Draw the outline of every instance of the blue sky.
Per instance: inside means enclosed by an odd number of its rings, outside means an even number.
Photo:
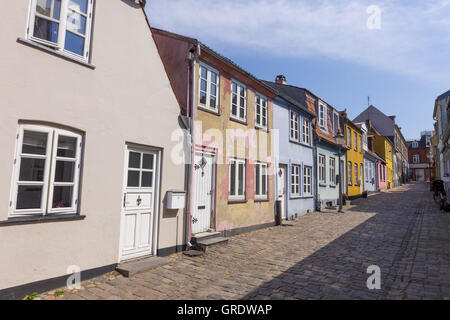
[[[245,0],[149,0],[146,9],[152,26],[196,38],[234,61],[249,72],[264,80],[274,80],[276,75],[284,73],[289,84],[306,87],[338,109],[346,109],[352,119],[367,107],[367,96],[371,96],[371,103],[388,115],[395,115],[406,139],[418,137],[421,131],[433,129],[432,115],[435,98],[450,88],[450,0],[419,1],[413,0],[371,0]],[[380,21],[379,28],[368,28],[368,21]],[[378,16],[374,15],[375,11],[368,12],[368,8],[374,5],[381,10]]]

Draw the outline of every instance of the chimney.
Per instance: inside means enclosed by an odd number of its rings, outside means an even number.
[[[391,118],[395,123],[396,116],[389,116],[390,120]]]
[[[286,77],[283,75],[280,75],[276,76],[276,78],[275,82],[278,84],[283,84],[283,85],[287,84]]]

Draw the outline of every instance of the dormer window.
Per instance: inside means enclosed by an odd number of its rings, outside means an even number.
[[[92,17],[93,0],[32,0],[27,31],[27,35],[28,39],[37,42],[69,56],[87,61],[89,57],[90,35],[91,31]]]
[[[327,109],[325,104],[319,101],[319,127],[325,130],[326,130],[327,116]]]
[[[419,142],[415,141],[412,143],[412,147],[414,148],[418,148],[418,143]]]

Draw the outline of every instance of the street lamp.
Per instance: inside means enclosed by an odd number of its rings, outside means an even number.
[[[340,213],[344,212],[342,210],[343,203],[342,188],[342,168],[343,170],[341,163],[342,147],[345,143],[345,138],[340,128],[335,136],[336,142],[338,144],[339,148],[339,155],[338,153],[339,161],[339,208],[338,212]]]

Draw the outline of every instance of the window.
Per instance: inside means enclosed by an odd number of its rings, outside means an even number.
[[[420,162],[420,158],[418,154],[414,154],[416,155],[413,155],[413,163],[418,164]]]
[[[245,200],[245,179],[246,175],[245,168],[246,163],[245,160],[237,159],[230,159],[230,175],[229,196],[230,200]]]
[[[260,199],[267,199],[268,195],[267,189],[268,183],[268,165],[264,163],[256,163],[255,166],[255,198]]]
[[[200,92],[199,97],[200,95],[200,101],[199,99],[200,106],[218,113],[218,104],[219,72],[201,63],[200,70],[200,84],[199,88]]]
[[[304,196],[311,196],[312,194],[312,181],[311,177],[312,169],[311,167],[306,167],[305,165],[304,170],[303,185],[304,185],[303,189],[304,193]]]
[[[14,189],[11,201],[11,215],[27,215],[38,214],[42,215],[58,213],[76,213],[78,201],[78,187],[82,139],[81,135],[67,131],[44,126],[30,125],[20,125],[19,130],[14,172]]]
[[[412,144],[412,148],[418,148],[418,142],[416,141],[415,140]]]
[[[154,182],[154,175],[155,157],[153,154],[149,153],[133,151],[129,151],[128,167],[127,186],[129,188],[153,188]]]
[[[332,185],[336,185],[336,173],[335,158],[331,157],[330,158],[330,178],[329,176],[330,184]]]
[[[326,158],[324,155],[320,155],[320,153],[318,157],[319,163],[319,168],[318,166],[319,176],[319,180],[320,184],[326,184],[326,166],[325,161],[326,163]]]
[[[247,102],[247,91],[245,86],[233,80],[232,82],[231,103],[231,118],[237,119],[242,121],[246,121],[247,107],[246,108]]]
[[[348,185],[352,185],[352,172],[353,168],[352,167],[352,163],[350,162],[348,162],[348,166],[347,170],[348,176]]]
[[[300,186],[299,180],[300,176],[300,166],[296,165],[292,165],[291,170],[291,192],[292,196],[300,196],[300,190],[299,186]]]
[[[336,135],[339,130],[339,115],[336,113],[334,113],[334,118],[333,129],[333,133]]]
[[[354,136],[354,150],[357,151],[358,149],[358,143],[357,134],[355,131]]]
[[[364,171],[363,168],[363,164],[360,164],[360,172],[359,170],[360,176],[359,182],[362,186],[363,184],[363,175]]]
[[[327,117],[326,105],[321,102],[319,102],[319,125],[321,128],[326,129],[326,125],[327,121],[326,117]]]
[[[351,139],[351,129],[349,128],[347,128],[347,143],[348,147],[352,148],[350,147],[352,146]]]
[[[359,141],[360,153],[363,153],[363,141],[362,143],[363,139],[362,141],[362,136],[359,136]]]
[[[311,137],[310,123],[308,119],[304,118],[303,119],[303,128],[302,132],[303,142],[304,143],[308,145],[310,145]]]
[[[353,184],[358,185],[359,185],[358,180],[358,165],[356,164],[354,164],[354,175],[355,183]]]
[[[299,141],[299,117],[297,113],[293,111],[290,111],[290,136],[291,140],[298,141]]]
[[[28,24],[27,38],[45,45],[63,53],[84,60],[88,60],[89,55],[90,35],[92,15],[93,0],[31,0],[31,12]]]
[[[268,123],[268,115],[267,98],[264,97],[258,94],[256,96],[256,126],[263,129],[267,129]]]

